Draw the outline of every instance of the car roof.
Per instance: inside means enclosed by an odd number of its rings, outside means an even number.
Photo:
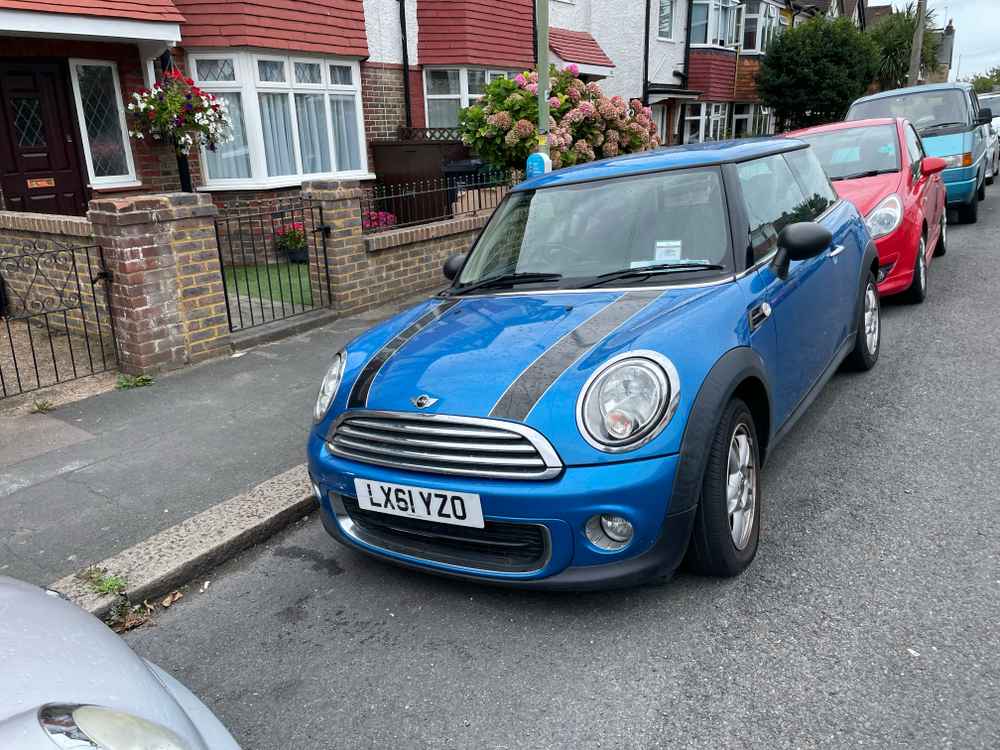
[[[788,132],[786,136],[796,138],[806,135],[817,133],[831,132],[839,130],[851,129],[863,127],[887,125],[894,125],[901,121],[905,121],[904,118],[870,118],[862,120],[843,121],[805,128]]]
[[[609,158],[564,168],[529,179],[516,186],[514,190],[529,190],[643,174],[674,169],[710,166],[756,158],[807,147],[807,143],[788,138],[767,137],[742,139],[669,147]]]
[[[973,85],[963,82],[946,82],[940,83],[927,84],[895,89],[887,90],[859,98],[853,104],[904,95],[918,94],[926,92],[952,89],[963,90],[971,90]]]

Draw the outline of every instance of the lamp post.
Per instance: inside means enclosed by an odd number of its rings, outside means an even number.
[[[548,134],[549,130],[549,15],[548,0],[535,0],[535,33],[536,63],[538,76],[537,91],[538,123],[538,140],[536,152],[529,155],[526,164],[526,177],[531,177],[551,171],[551,160],[549,154]]]

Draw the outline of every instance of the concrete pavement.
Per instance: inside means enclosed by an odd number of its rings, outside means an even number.
[[[158,378],[153,386],[125,391],[113,391],[62,406],[47,415],[0,416],[0,573],[43,585],[112,555],[302,463],[313,401],[318,385],[332,355],[357,334],[399,309],[403,303],[330,324],[286,339]]]
[[[990,188],[978,225],[951,227],[949,253],[930,268],[928,301],[922,306],[885,305],[883,357],[871,374],[835,376],[765,469],[761,551],[753,567],[738,579],[722,581],[683,576],[664,586],[576,596],[499,590],[393,568],[336,545],[312,517],[215,571],[207,593],[193,591],[150,626],[127,636],[134,649],[170,670],[204,698],[248,748],[337,747],[367,748],[742,747],[996,748],[1000,741],[995,715],[1000,690],[1000,540],[994,530],[998,511],[1000,347],[995,290],[1000,286],[1000,188]]]

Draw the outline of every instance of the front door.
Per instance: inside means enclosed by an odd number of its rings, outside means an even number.
[[[27,61],[0,61],[0,184],[6,210],[60,214],[81,215],[85,212],[86,200],[80,162],[67,73],[61,65],[54,63]]]

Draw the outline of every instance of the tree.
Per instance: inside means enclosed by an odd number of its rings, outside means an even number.
[[[573,64],[562,70],[551,67],[549,100],[550,116],[548,140],[553,167],[557,168],[619,154],[646,150],[659,145],[651,110],[637,100],[627,101],[620,96],[606,97],[597,82],[586,83],[579,78],[579,69]],[[488,84],[481,100],[459,112],[459,127],[463,141],[492,166],[504,169],[523,169],[528,155],[537,149],[538,141],[538,72],[525,71],[512,79],[498,78]]]
[[[867,34],[875,43],[878,49],[878,64],[877,79],[881,89],[886,90],[905,87],[907,83],[908,72],[917,20],[917,13],[914,5],[911,1],[904,11],[891,13],[883,17],[868,30]],[[921,55],[921,68],[926,72],[934,72],[938,69],[937,56],[941,38],[934,30],[934,11],[928,10],[925,15],[924,31]]]
[[[772,41],[756,77],[758,92],[763,104],[773,108],[777,119],[783,127],[804,127],[839,120],[844,116],[850,104],[865,93],[877,70],[877,50],[873,41],[858,30],[849,18],[842,17],[832,20],[822,17],[816,17],[802,25],[788,30]]]
[[[1000,66],[995,66],[985,73],[976,75],[964,80],[972,83],[975,91],[978,93],[990,93],[1000,86]]]

